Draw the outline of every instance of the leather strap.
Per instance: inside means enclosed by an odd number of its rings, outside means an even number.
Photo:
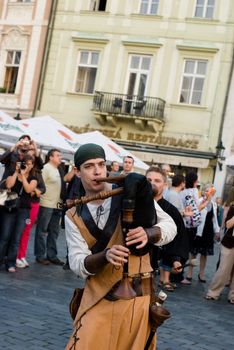
[[[71,221],[77,226],[81,234],[85,240],[88,245],[89,249],[91,250],[92,246],[93,247],[97,240],[91,235],[84,223],[81,217],[78,216],[76,212],[76,208],[74,207],[72,208],[66,212],[66,214]]]

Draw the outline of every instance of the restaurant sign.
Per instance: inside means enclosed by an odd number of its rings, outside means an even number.
[[[147,144],[180,148],[191,149],[198,149],[199,141],[198,139],[174,136],[170,136],[165,133],[161,132],[156,132],[153,134],[148,133],[132,132],[127,132],[127,134],[123,136],[123,132],[122,128],[117,129],[91,128],[89,124],[88,124],[83,127],[79,127],[71,125],[67,126],[69,128],[73,131],[79,134],[89,132],[96,131],[98,130],[106,136],[114,140],[118,140],[131,141]]]

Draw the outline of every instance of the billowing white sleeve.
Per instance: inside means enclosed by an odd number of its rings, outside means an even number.
[[[157,213],[157,222],[156,226],[160,227],[161,231],[161,240],[154,245],[161,246],[169,243],[173,240],[177,233],[177,228],[175,223],[173,219],[164,211],[162,209],[154,199],[155,208]]]
[[[66,216],[65,217],[65,227],[66,239],[68,248],[68,252],[69,264],[72,271],[77,275],[85,279],[90,275],[92,275],[85,269],[84,262],[85,258],[89,255],[92,254],[86,242],[82,236],[77,226]]]

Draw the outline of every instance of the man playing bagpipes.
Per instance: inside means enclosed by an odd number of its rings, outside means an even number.
[[[160,246],[166,244],[172,240],[176,234],[176,227],[172,219],[157,206],[157,218],[150,185],[144,176],[133,173],[126,176],[122,181],[123,187],[122,194],[110,196],[100,196],[104,193],[108,194],[115,190],[106,177],[105,153],[102,147],[95,144],[81,145],[75,154],[74,160],[81,180],[83,195],[83,204],[68,210],[65,219],[65,225],[70,267],[73,272],[86,280],[82,299],[74,321],[74,331],[67,345],[66,350],[89,350],[93,349],[112,350],[144,350],[150,333],[149,309],[152,290],[152,268],[150,264],[149,251],[152,244]],[[155,349],[155,336],[148,349]],[[84,200],[89,197],[95,199],[89,202]],[[74,201],[75,205],[80,201]]]

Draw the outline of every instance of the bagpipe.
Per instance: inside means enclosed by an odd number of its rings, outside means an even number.
[[[68,209],[74,206],[79,206],[95,200],[105,199],[117,195],[122,195],[122,203],[121,218],[123,231],[125,237],[129,229],[141,226],[144,228],[149,228],[153,226],[157,223],[157,219],[152,190],[151,186],[145,176],[137,173],[129,173],[131,174],[111,177],[99,178],[94,181],[99,182],[106,182],[115,184],[119,186],[109,191],[104,191],[92,196],[81,196],[81,198],[75,199],[67,199],[66,203],[62,204],[61,208],[66,208]],[[129,248],[132,254],[140,256],[145,254],[150,250],[148,245],[142,249],[138,249],[134,246],[130,246]]]

